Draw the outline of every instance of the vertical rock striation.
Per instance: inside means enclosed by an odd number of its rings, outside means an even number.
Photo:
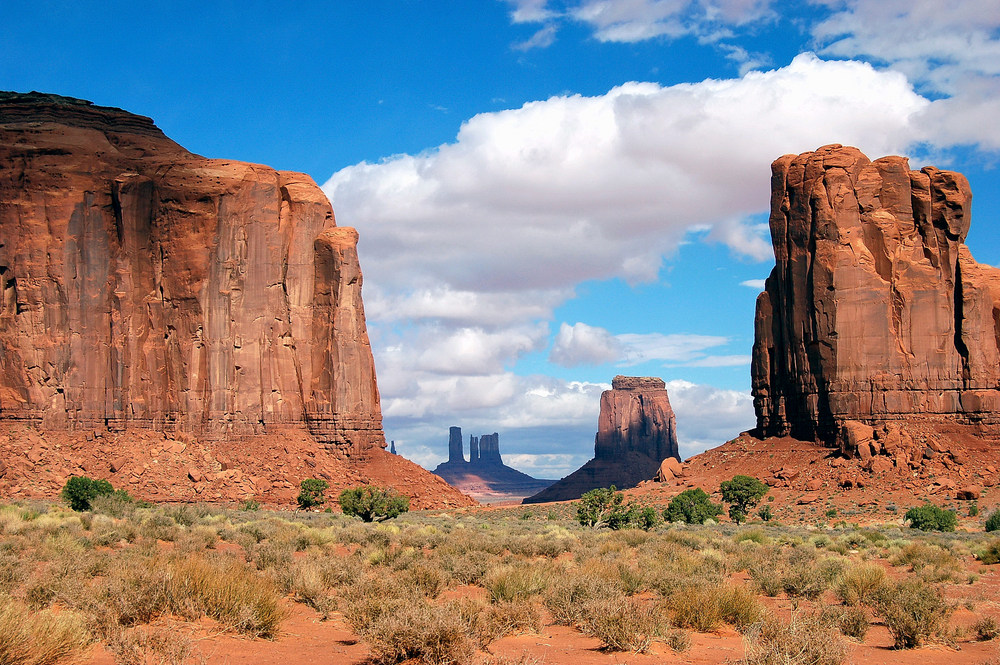
[[[776,264],[757,302],[752,368],[752,385],[759,434],[822,440],[832,445],[842,438],[846,421],[938,420],[992,424],[1000,421],[1000,270],[975,262],[964,242],[970,223],[971,190],[963,175],[930,167],[913,172],[903,157],[886,157],[872,161],[856,149],[832,144],[813,152],[782,157],[773,163],[770,226]]]
[[[330,203],[309,176],[247,163],[201,158],[169,140],[148,118],[52,95],[0,93],[0,419],[27,421],[50,430],[120,430],[134,426],[220,439],[265,433],[272,427],[304,424],[322,442],[349,456],[385,446],[372,354],[366,330],[355,230],[336,226]]]
[[[656,475],[664,459],[669,458],[680,460],[676,431],[676,422],[664,383],[660,378],[615,376],[612,383],[612,390],[602,392],[598,432],[595,438],[595,456],[581,468],[532,497],[525,499],[525,504],[576,499],[589,490],[614,485],[620,489],[631,487]]]

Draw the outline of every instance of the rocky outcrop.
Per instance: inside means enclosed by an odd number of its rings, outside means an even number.
[[[612,390],[602,393],[598,432],[595,438],[595,456],[581,468],[539,493],[526,499],[525,504],[576,499],[589,490],[614,485],[620,489],[632,487],[657,475],[665,457],[680,460],[676,435],[676,422],[663,381],[659,378],[615,376],[612,383]]]
[[[355,230],[337,226],[328,200],[308,176],[253,164],[198,157],[170,140],[146,117],[51,95],[1,93],[0,110],[0,420],[25,422],[49,431],[117,431],[137,427],[218,440],[269,433],[286,426],[303,426],[338,454],[356,457],[385,446],[372,355],[366,330]]]
[[[461,427],[451,427],[449,431],[449,459],[434,469],[433,473],[439,476],[452,486],[481,502],[488,503],[523,499],[553,484],[554,480],[537,479],[504,464],[500,454],[498,433],[470,436],[470,459],[466,463],[463,452]]]
[[[773,163],[770,226],[776,264],[757,303],[752,369],[752,385],[759,435],[815,439],[865,453],[856,425],[882,427],[890,421],[944,421],[994,426],[1000,419],[1000,270],[975,262],[964,242],[970,223],[971,190],[963,175],[930,167],[913,172],[903,157],[886,157],[872,161],[856,149],[832,144],[813,152],[782,157]],[[863,433],[866,440],[888,442],[896,438],[891,427],[879,435]],[[894,445],[884,451],[895,459]]]

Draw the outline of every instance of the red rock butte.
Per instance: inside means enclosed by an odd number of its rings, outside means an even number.
[[[579,469],[540,492],[524,500],[525,504],[576,499],[589,490],[614,485],[618,488],[630,488],[655,476],[666,458],[680,460],[676,435],[676,421],[663,380],[653,377],[628,377],[619,375],[613,378],[611,390],[603,392],[601,398],[598,431],[595,437],[595,457]]]
[[[972,425],[984,432],[995,430],[1000,416],[1000,270],[976,263],[964,241],[969,230],[971,190],[963,175],[929,167],[911,171],[905,158],[893,156],[871,161],[855,148],[832,145],[796,156],[789,154],[773,162],[770,228],[776,263],[757,302],[751,381],[759,436],[793,436],[843,445],[848,420],[877,425],[894,421]]]
[[[166,137],[149,118],[57,95],[0,93],[0,422],[40,432],[87,433],[88,440],[135,429],[189,440],[233,442],[294,431],[292,439],[338,459],[363,458],[385,447],[378,390],[361,297],[362,280],[355,229],[337,226],[329,201],[309,176],[254,164],[196,156]],[[37,455],[32,464],[79,473],[80,455],[54,454],[51,462]],[[112,437],[106,455],[123,455],[124,439]],[[196,483],[213,467],[188,473]],[[229,445],[211,454],[237,453],[239,445]]]

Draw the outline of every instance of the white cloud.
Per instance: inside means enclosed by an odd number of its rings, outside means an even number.
[[[572,326],[562,322],[549,356],[549,361],[565,367],[574,367],[580,365],[596,365],[618,361],[623,356],[624,348],[620,341],[603,328],[590,326],[578,321]]]
[[[685,239],[726,244],[736,255],[771,258],[757,219],[768,208],[769,164],[776,157],[833,142],[851,143],[876,156],[901,150],[915,132],[910,120],[929,103],[913,92],[903,75],[852,62],[826,62],[805,54],[779,70],[667,87],[651,83],[626,83],[596,97],[559,96],[511,110],[477,115],[464,123],[455,141],[418,155],[397,155],[378,163],[363,163],[337,171],[323,187],[333,202],[339,223],[359,228],[366,303],[388,434],[408,446],[426,445],[460,417],[481,423],[485,432],[537,428],[539,446],[569,434],[551,434],[557,423],[591,446],[601,388],[589,384],[573,388],[536,377],[516,376],[512,370],[519,357],[544,351],[553,314],[582,281],[621,278],[634,283],[655,279],[662,263]],[[709,353],[728,338],[672,335],[619,337],[626,365],[652,359],[676,366],[743,363],[743,357]],[[561,337],[553,356],[569,364],[612,355],[599,331],[573,326],[569,332]]]
[[[636,42],[658,37],[677,38],[686,35],[696,35],[707,41],[714,41],[720,37],[728,35],[727,27],[737,26],[770,18],[769,0],[716,0],[712,1],[670,0],[586,0],[570,10],[569,15],[574,19],[591,27],[596,38],[601,41],[620,42]]]
[[[752,279],[740,282],[740,285],[759,291],[761,291],[765,288],[766,284],[766,279]]]
[[[511,13],[511,20],[515,23],[528,23],[543,22],[556,17],[559,14],[548,7],[548,0],[506,0],[508,4],[513,5],[514,9]]]
[[[666,381],[669,398],[677,419],[678,437],[682,457],[686,458],[703,451],[708,447],[718,445],[755,426],[755,417],[751,395],[747,392],[719,389],[682,380]]]
[[[512,48],[516,50],[525,51],[537,48],[546,48],[554,43],[558,27],[554,24],[550,24],[541,28],[526,40],[513,44]]]
[[[812,33],[823,53],[835,56],[870,59],[904,73],[919,86],[944,96],[930,104],[921,122],[927,131],[923,139],[938,145],[964,143],[994,150],[1000,149],[1000,126],[995,120],[1000,112],[1000,5],[994,0],[957,0],[944,7],[935,0],[882,0],[877,2],[848,0],[835,4],[835,10],[829,17],[812,27]]]

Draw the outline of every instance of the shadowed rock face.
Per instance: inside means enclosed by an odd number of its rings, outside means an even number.
[[[461,428],[452,426],[449,431],[449,459],[436,467],[433,472],[452,486],[481,502],[488,503],[524,498],[552,484],[555,480],[537,479],[504,464],[499,452],[499,433],[470,436],[470,460],[465,462]]]
[[[963,242],[969,229],[971,190],[963,175],[930,167],[911,172],[904,157],[884,157],[873,162],[854,148],[832,145],[807,154],[784,156],[773,163],[770,225],[776,265],[757,301],[752,370],[753,391],[759,434],[837,442],[846,421],[941,420],[992,424],[1000,419],[1000,270],[976,263]]]
[[[525,499],[525,504],[576,499],[589,490],[614,485],[620,489],[632,487],[655,476],[663,460],[670,457],[680,460],[676,435],[676,422],[663,381],[659,378],[615,376],[611,390],[602,393],[598,432],[595,438],[595,456],[581,468],[532,497]]]
[[[148,118],[53,95],[0,93],[0,418],[35,422],[44,429],[123,429],[132,425],[215,438],[265,433],[273,426],[305,423],[317,438],[349,455],[384,446],[378,393],[361,298],[362,279],[356,251],[357,232],[337,226],[328,200],[308,176],[241,162],[207,159],[190,153],[163,135]]]

